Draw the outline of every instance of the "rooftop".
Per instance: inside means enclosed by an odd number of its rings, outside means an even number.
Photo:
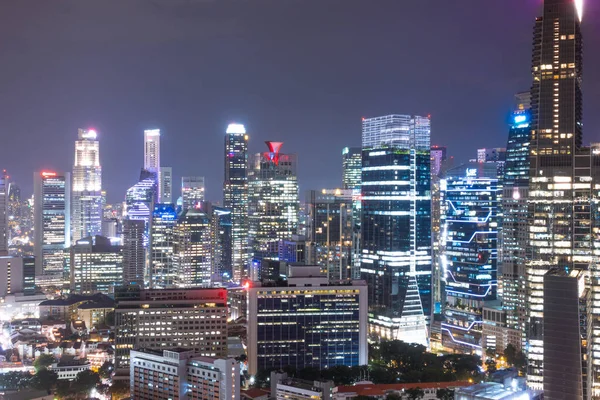
[[[415,383],[393,384],[374,384],[370,383],[347,386],[338,386],[335,390],[339,393],[355,393],[359,396],[380,396],[385,394],[390,391],[399,391],[418,388],[423,389],[444,389],[469,386],[473,384],[467,381],[466,381],[456,381],[452,382],[429,382]]]

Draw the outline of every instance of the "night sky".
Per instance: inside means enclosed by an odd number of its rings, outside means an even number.
[[[265,151],[264,140],[284,141],[283,152],[298,152],[300,191],[341,186],[341,148],[360,145],[361,118],[392,113],[432,115],[432,144],[446,145],[458,161],[475,157],[477,147],[505,146],[514,92],[529,90],[532,30],[535,17],[541,12],[542,0],[205,0],[152,0],[38,1],[0,1],[0,168],[6,168],[28,196],[32,191],[32,171],[42,169],[71,170],[78,127],[98,129],[104,185],[110,202],[122,201],[126,189],[136,182],[143,160],[143,129],[160,128],[162,132],[161,164],[174,167],[176,198],[181,175],[205,175],[208,200],[222,200],[224,130],[230,121],[244,123],[249,131],[251,152]],[[600,141],[600,2],[587,0],[583,21],[584,45],[584,142]]]

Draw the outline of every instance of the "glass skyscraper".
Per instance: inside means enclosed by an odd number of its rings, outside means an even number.
[[[177,282],[177,273],[173,263],[174,247],[174,231],[177,220],[177,214],[173,204],[165,204],[159,203],[155,205],[150,222],[149,266],[150,270],[150,287],[158,289],[175,287]]]
[[[497,295],[498,227],[499,222],[498,217],[501,195],[496,162],[473,163],[450,169],[440,183],[441,196],[444,202],[442,218],[443,225],[441,243],[443,248],[442,265],[445,274],[446,300],[442,325],[442,342],[444,347],[465,353],[473,352],[482,355],[482,309],[485,301],[495,300]]]
[[[204,177],[200,176],[189,176],[185,177],[182,177],[181,189],[182,205],[183,210],[195,207],[200,202],[204,201],[205,189],[205,182]]]
[[[249,261],[248,234],[248,137],[244,125],[238,124],[229,124],[226,132],[224,162],[225,160],[225,174],[223,192],[223,206],[231,211],[232,229],[232,266],[234,282],[240,282],[247,273],[247,268]]]
[[[430,119],[426,117],[394,114],[362,120],[362,222],[361,226],[362,242],[361,276],[368,284],[370,334],[383,338],[396,339],[411,343],[428,344],[428,321],[431,315],[432,291],[431,217],[430,168]]]
[[[352,191],[352,256],[351,277],[355,279],[360,279],[360,263],[361,257],[360,238],[361,210],[360,191],[362,175],[362,152],[360,147],[345,147],[342,151],[343,183],[343,188]]]
[[[102,226],[102,202],[101,185],[102,181],[99,154],[99,142],[97,139],[97,132],[93,130],[78,129],[78,139],[75,143],[75,159],[73,169],[72,197],[71,228],[71,237],[74,242],[84,237],[100,235]]]
[[[174,228],[174,263],[177,274],[176,278],[178,287],[210,286],[211,281],[213,258],[213,243],[211,235],[211,219],[207,212],[199,207],[185,209],[179,217],[176,225]]]
[[[61,174],[51,171],[34,172],[34,250],[36,269],[36,275],[55,274],[62,279],[65,265],[65,252],[71,244],[70,225],[71,178],[69,173]]]

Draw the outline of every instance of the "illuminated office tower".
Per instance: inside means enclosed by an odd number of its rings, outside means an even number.
[[[248,236],[248,137],[244,125],[238,124],[228,124],[225,139],[225,151],[224,158],[225,168],[223,194],[223,206],[231,211],[232,227],[232,258],[233,280],[239,282],[246,276],[249,259]]]
[[[71,269],[70,274],[71,292],[81,294],[94,294],[99,292],[108,295],[113,295],[115,287],[123,285],[123,261],[122,246],[112,245],[109,238],[101,236],[89,237],[78,240],[71,248]]]
[[[443,302],[443,273],[440,261],[441,253],[440,242],[441,224],[440,219],[441,215],[440,178],[442,170],[446,168],[447,150],[444,146],[433,145],[430,149],[431,173],[431,188],[432,206],[431,210],[432,252],[433,259],[432,270],[433,277],[432,282],[432,290],[434,314],[441,314],[441,305]]]
[[[157,174],[160,172],[160,129],[154,129],[150,130],[144,130],[144,169],[148,171],[153,172]]]
[[[336,280],[352,278],[352,235],[353,231],[352,198],[352,190],[345,189],[311,190],[306,193],[307,227],[307,239],[309,243],[310,253],[308,264],[320,266],[330,280]]]
[[[144,246],[145,224],[144,220],[125,219],[123,223],[123,281],[125,285],[137,285],[144,286],[144,273],[146,256],[146,252]]]
[[[360,262],[361,258],[360,237],[361,212],[360,189],[362,169],[362,153],[360,147],[345,147],[342,151],[343,183],[343,188],[352,191],[352,256],[351,277],[355,279],[360,279]]]
[[[102,218],[101,169],[99,155],[99,143],[97,139],[97,134],[95,130],[90,130],[78,129],[78,139],[75,143],[75,159],[73,168],[72,187],[71,235],[73,242],[84,237],[93,236],[100,234],[102,226]]]
[[[8,177],[5,170],[1,176],[0,174],[0,256],[8,256],[8,220],[7,216],[8,188]]]
[[[406,342],[428,345],[428,321],[431,315],[432,283],[430,164],[430,118],[397,114],[363,119],[362,128],[363,163],[362,168],[362,216],[361,231],[362,248],[361,277],[367,281],[369,288],[370,332],[377,337],[402,340]]]
[[[254,258],[269,255],[269,244],[284,239],[290,239],[296,232],[298,225],[299,203],[298,185],[296,172],[297,164],[297,154],[286,154],[280,153],[282,142],[268,142],[267,143],[269,151],[255,154],[251,157],[248,175],[249,197],[249,236]]]
[[[360,188],[361,178],[362,157],[361,148],[359,147],[345,147],[342,151],[343,182],[343,188],[352,190]]]
[[[159,176],[159,203],[172,203],[172,167],[160,167]]]
[[[176,272],[176,287],[184,287],[210,286],[211,281],[213,258],[213,246],[211,234],[212,228],[211,219],[209,214],[199,207],[189,208],[181,213],[174,228],[173,239],[173,262]]]
[[[21,191],[19,186],[14,182],[9,182],[7,192],[7,202],[6,211],[8,228],[7,229],[9,251],[16,246],[11,242],[21,234],[26,234],[24,226],[21,226],[21,218],[23,203],[21,197]]]
[[[551,268],[587,269],[594,253],[590,239],[592,226],[591,219],[592,178],[589,166],[589,149],[582,148],[582,80],[583,54],[580,24],[583,2],[579,0],[544,0],[543,17],[539,17],[535,20],[532,63],[530,167],[529,180],[528,219],[527,271],[528,317],[527,339],[529,367],[527,377],[529,385],[534,389],[543,389],[543,370],[544,348],[543,330],[544,322],[544,292],[543,277]]]
[[[442,240],[443,249],[442,264],[446,273],[445,280],[446,303],[443,312],[445,318],[442,324],[442,343],[445,348],[464,353],[473,353],[482,354],[482,336],[483,320],[482,309],[485,301],[495,300],[497,296],[498,215],[501,197],[501,188],[498,183],[497,166],[492,162],[485,163],[471,163],[448,170],[445,178],[441,180],[440,187],[444,201],[442,220],[444,236]]]
[[[181,191],[182,201],[182,206],[183,210],[195,207],[199,203],[204,201],[205,185],[204,177],[198,176],[190,176],[186,177],[182,177]]]
[[[526,273],[525,269],[526,259],[526,248],[528,239],[527,224],[529,181],[529,138],[531,129],[530,102],[530,92],[517,94],[517,109],[513,112],[506,149],[506,161],[504,170],[502,204],[503,215],[502,224],[502,233],[499,237],[499,260],[501,275],[499,281],[503,305],[506,315],[506,325],[509,331],[509,336],[515,336],[510,342],[519,350],[523,349],[524,344],[527,313],[526,302]]]
[[[65,267],[65,251],[71,246],[70,215],[71,209],[70,205],[71,197],[71,177],[69,173],[60,174],[52,171],[34,172],[34,250],[36,269],[36,275],[57,275],[62,277]]]
[[[232,258],[231,239],[232,226],[231,215],[231,211],[225,208],[211,205],[210,211],[211,219],[211,229],[212,249],[213,253],[212,257],[213,261],[212,274],[220,277],[225,281],[230,280],[232,276],[232,266],[231,262]]]
[[[175,269],[173,261],[174,247],[174,231],[177,220],[177,214],[173,204],[165,204],[159,203],[155,205],[150,221],[149,248],[149,277],[150,287],[158,289],[175,287],[177,282],[177,272]]]
[[[447,148],[443,146],[433,145],[435,146],[431,146],[430,152],[431,164],[431,172],[432,176],[439,176],[442,171],[442,167],[444,166],[444,163],[447,159]]]
[[[125,219],[136,220],[140,220],[144,221],[144,246],[146,247],[148,243],[150,215],[157,201],[158,191],[157,182],[155,173],[142,169],[139,180],[136,184],[127,190],[125,198]]]

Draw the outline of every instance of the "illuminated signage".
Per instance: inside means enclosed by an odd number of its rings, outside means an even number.
[[[96,139],[97,137],[97,132],[94,130],[89,130],[82,133],[81,137],[84,139]]]
[[[518,124],[526,121],[527,120],[527,116],[525,115],[516,115],[514,118],[514,123]]]
[[[240,124],[232,123],[228,125],[226,132],[228,134],[246,134],[246,130],[244,125],[242,124]]]
[[[55,177],[57,174],[54,172],[47,171],[43,171],[41,174],[42,177]]]
[[[477,175],[477,169],[475,168],[467,168],[466,171],[466,176],[469,177],[476,177]]]

